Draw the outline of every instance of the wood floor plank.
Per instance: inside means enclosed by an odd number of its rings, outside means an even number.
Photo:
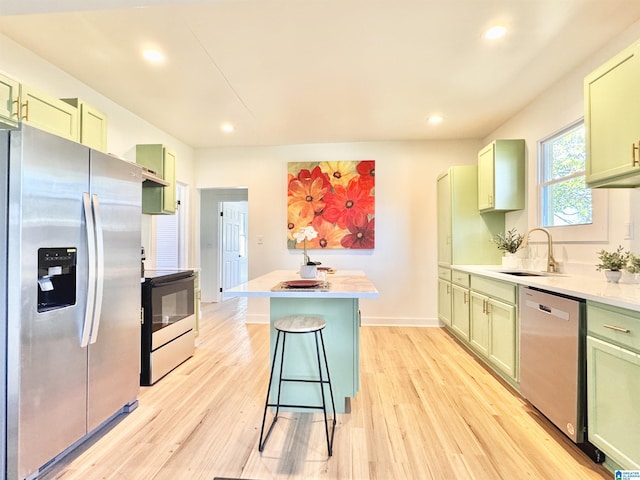
[[[444,330],[435,328],[397,327],[361,327],[361,390],[351,402],[351,413],[338,415],[333,456],[328,458],[322,413],[284,413],[277,423],[263,453],[257,447],[269,369],[269,330],[267,325],[245,324],[246,300],[238,299],[216,304],[203,304],[196,354],[156,384],[141,390],[138,409],[121,417],[50,470],[42,480],[212,480],[215,476],[261,480],[280,479],[472,479],[601,480],[612,476],[600,466],[594,464],[538,412],[490,372]]]

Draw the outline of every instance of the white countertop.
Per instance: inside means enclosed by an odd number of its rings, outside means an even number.
[[[227,290],[223,294],[224,298],[242,297],[270,297],[299,298],[377,298],[379,293],[373,284],[363,272],[352,270],[327,273],[326,278],[329,287],[317,289],[316,288],[289,290],[291,291],[277,289],[282,281],[301,280],[299,273],[294,270],[277,270],[269,273]]]
[[[452,265],[451,268],[468,273],[482,275],[487,277],[542,289],[549,291],[603,303],[624,308],[640,311],[640,284],[624,283],[607,283],[603,273],[601,278],[568,274],[547,274],[539,272],[546,276],[519,276],[502,273],[511,269],[495,265]]]

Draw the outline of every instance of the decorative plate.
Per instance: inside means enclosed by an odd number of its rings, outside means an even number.
[[[323,282],[316,280],[306,280],[297,280],[283,281],[281,285],[285,288],[312,288],[321,286]]]

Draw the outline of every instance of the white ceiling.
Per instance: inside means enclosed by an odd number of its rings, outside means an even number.
[[[482,138],[608,41],[640,18],[640,0],[217,0],[195,2],[186,0],[0,0],[0,31],[115,102],[193,147],[236,145],[265,145],[354,141]],[[498,21],[511,29],[504,39],[491,43],[482,37],[485,29]],[[163,65],[150,65],[142,59],[141,49],[152,46],[162,51],[167,59]],[[434,128],[426,120],[432,113],[440,113],[446,120]],[[224,134],[219,127],[226,121],[236,126],[234,134]]]

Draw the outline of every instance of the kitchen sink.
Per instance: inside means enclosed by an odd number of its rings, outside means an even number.
[[[517,276],[548,276],[549,274],[545,272],[541,272],[521,271],[502,271],[498,273],[500,273]]]

